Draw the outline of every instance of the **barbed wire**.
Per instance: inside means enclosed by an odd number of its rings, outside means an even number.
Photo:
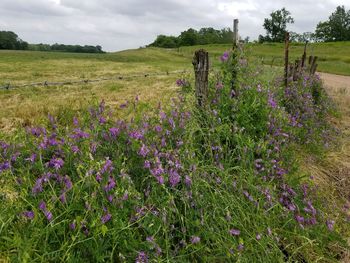
[[[11,83],[8,83],[2,86],[0,86],[0,90],[4,89],[7,90],[17,88],[29,87],[42,86],[48,87],[49,86],[59,86],[77,84],[82,83],[86,84],[90,83],[106,81],[113,80],[121,80],[133,78],[157,76],[161,76],[179,74],[185,74],[189,72],[188,70],[175,70],[177,71],[172,71],[148,73],[141,73],[130,75],[121,75],[121,74],[113,77],[109,77],[92,79],[72,80],[67,80],[52,82],[46,81],[29,83],[21,84],[16,84],[12,85]]]

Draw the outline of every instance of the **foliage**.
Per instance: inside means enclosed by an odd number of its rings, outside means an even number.
[[[221,58],[223,68],[210,79],[210,106],[206,111],[193,106],[195,99],[188,80],[181,79],[176,83],[182,87],[182,96],[172,101],[171,110],[166,110],[161,106],[146,114],[139,111],[144,105],[137,97],[131,102],[124,103],[119,107],[134,117],[130,120],[115,120],[103,102],[76,116],[67,115],[49,116],[48,124],[18,132],[12,139],[0,143],[0,166],[1,180],[6,187],[0,205],[0,255],[11,260],[64,261],[75,262],[122,261],[133,262],[164,261],[187,262],[237,261],[244,262],[266,262],[334,260],[340,252],[330,248],[344,246],[338,223],[324,207],[322,196],[317,191],[313,181],[302,175],[298,169],[293,145],[301,142],[289,116],[294,109],[285,111],[287,105],[281,85],[273,86],[259,77],[260,72],[237,53],[226,52]],[[321,84],[312,85],[314,101],[307,105],[313,112],[325,101],[320,99]],[[329,111],[318,111],[320,118],[326,119]],[[297,101],[305,98],[301,96],[294,96]],[[232,75],[237,77],[233,85]],[[313,116],[305,115],[306,121]]]
[[[329,21],[319,22],[316,29],[315,34],[318,41],[323,41],[327,42],[332,41],[346,41],[350,40],[350,10],[346,10],[344,6],[338,6],[334,12],[331,15],[328,20]]]
[[[18,35],[13,32],[9,31],[0,31],[0,49],[15,50],[24,50],[28,49],[28,43],[22,40],[18,37]]]
[[[105,53],[102,49],[102,47],[98,45],[99,46],[95,46],[83,45],[85,46],[77,45],[71,45],[57,44],[57,43],[52,45],[46,44],[30,44],[28,48],[29,50],[36,51],[58,51],[63,52],[84,53]]]
[[[209,27],[210,28],[202,28],[198,31],[191,28],[182,32],[178,37],[172,36],[159,35],[153,43],[148,46],[151,46],[165,48],[173,48],[183,46],[189,46],[200,45],[213,44],[232,43],[233,33],[230,28],[224,28],[220,30],[217,30],[213,28]]]
[[[287,28],[287,24],[292,23],[294,23],[294,19],[290,16],[290,12],[284,8],[280,9],[282,10],[277,10],[273,12],[270,14],[271,18],[265,18],[263,26],[265,28],[267,35],[265,36],[260,35],[259,38],[259,42],[283,42],[285,38],[286,28]]]

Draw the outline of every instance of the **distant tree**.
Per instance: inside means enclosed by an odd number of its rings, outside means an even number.
[[[148,46],[152,46],[164,48],[174,48],[178,47],[178,40],[176,37],[172,36],[158,35],[155,41],[151,44]]]
[[[183,46],[203,45],[210,44],[217,44],[232,43],[233,35],[233,31],[229,28],[224,28],[220,30],[215,29],[211,27],[206,28],[202,28],[198,31],[191,28],[183,32],[177,37],[174,36],[158,35],[155,41],[147,46],[159,47],[164,48],[173,48]]]
[[[198,32],[194,29],[191,28],[187,30],[182,32],[179,37],[179,42],[180,46],[190,46],[197,45],[198,43]]]
[[[19,38],[18,35],[11,31],[0,31],[0,49],[17,50],[24,50],[28,49],[28,43]]]
[[[269,42],[269,41],[274,42],[282,42],[284,41],[287,25],[289,23],[294,23],[294,19],[290,16],[291,13],[284,8],[280,10],[275,11],[270,14],[271,18],[265,18],[263,26],[268,34],[264,38],[264,36],[259,37],[259,40],[263,40]]]
[[[335,11],[331,15],[328,20],[329,21],[319,22],[316,28],[315,34],[317,41],[345,41],[350,40],[350,10],[346,10],[344,6],[338,6]]]

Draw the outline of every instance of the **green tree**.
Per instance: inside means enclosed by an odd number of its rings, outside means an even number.
[[[291,17],[291,13],[284,8],[280,10],[275,11],[270,14],[271,18],[265,18],[263,26],[268,34],[264,37],[262,36],[260,37],[259,35],[259,40],[275,42],[282,42],[284,41],[287,25],[289,23],[294,23],[294,19]]]
[[[338,6],[335,11],[330,16],[328,21],[319,22],[316,28],[315,34],[318,41],[327,41],[325,42],[334,41],[345,41],[350,40],[350,10],[346,11],[345,6]]]
[[[18,37],[18,35],[11,31],[0,31],[0,49],[17,50],[23,50],[28,49],[28,43],[22,40]]]
[[[190,46],[197,45],[198,43],[198,32],[194,29],[191,28],[181,33],[179,37],[180,46]]]

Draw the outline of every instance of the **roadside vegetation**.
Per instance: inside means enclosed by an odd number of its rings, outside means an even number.
[[[236,53],[225,52],[218,57],[213,53],[213,70],[210,75],[210,100],[206,109],[197,109],[191,76],[183,76],[176,81],[175,98],[169,101],[164,97],[166,86],[158,96],[149,101],[142,96],[138,96],[139,87],[128,91],[132,98],[117,104],[91,102],[77,111],[65,107],[50,115],[47,121],[1,135],[0,162],[1,183],[4,187],[0,204],[0,257],[6,261],[68,261],[72,262],[101,261],[151,262],[164,261],[187,262],[224,260],[246,262],[333,262],[341,259],[348,248],[345,238],[348,234],[349,205],[340,198],[334,206],[328,202],[327,194],[319,191],[312,174],[300,169],[299,156],[303,153],[316,157],[331,146],[323,143],[335,141],[337,134],[329,120],[338,112],[327,95],[319,78],[306,75],[287,89],[283,88],[278,72],[248,60]],[[140,66],[146,59],[137,52],[161,52],[157,49],[143,49],[136,51],[129,51],[115,55],[121,59],[140,60]],[[175,61],[188,61],[189,54],[174,51]],[[232,72],[238,76],[233,83]]]

